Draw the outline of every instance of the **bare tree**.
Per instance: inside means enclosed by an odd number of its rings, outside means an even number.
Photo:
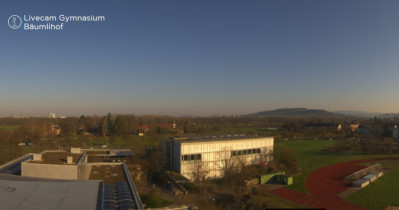
[[[208,164],[203,162],[200,160],[194,160],[191,164],[190,163],[192,175],[191,173],[192,179],[200,188],[204,188],[206,185],[207,180],[209,175],[209,166]]]
[[[221,168],[222,176],[224,176],[224,177],[229,175],[234,171],[235,167],[235,161],[233,161],[231,153],[231,150],[227,148],[221,148],[223,149],[219,152],[218,153],[219,160],[221,164]]]

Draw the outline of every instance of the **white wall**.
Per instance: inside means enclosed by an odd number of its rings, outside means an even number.
[[[274,137],[267,137],[265,138],[230,140],[204,141],[182,142],[174,141],[173,146],[173,169],[190,179],[192,178],[192,171],[194,167],[198,166],[198,161],[182,161],[181,159],[182,155],[201,154],[201,164],[208,172],[208,177],[222,177],[222,170],[225,165],[224,159],[230,159],[236,161],[240,160],[245,162],[248,164],[254,164],[265,154],[271,154],[273,151]],[[256,149],[258,148],[262,149],[260,154],[251,154],[231,157],[231,151],[235,150]]]
[[[64,179],[71,179],[76,180],[79,178],[78,175],[78,166],[76,165],[64,165],[50,164],[30,163],[24,162],[22,163],[21,164],[21,176],[35,177],[42,178]]]

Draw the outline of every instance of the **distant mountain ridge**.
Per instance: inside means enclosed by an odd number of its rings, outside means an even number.
[[[346,115],[355,117],[359,117],[372,118],[378,116],[383,115],[383,113],[365,112],[361,111],[350,111],[344,110],[340,110],[338,111],[334,111],[334,113]]]
[[[267,111],[263,111],[256,113],[250,114],[247,116],[257,116],[276,117],[345,117],[345,115],[335,113],[324,110],[318,109],[297,108],[281,108],[283,109],[279,109]]]
[[[381,118],[398,118],[399,117],[399,113],[385,113],[387,114],[382,114],[377,117]]]

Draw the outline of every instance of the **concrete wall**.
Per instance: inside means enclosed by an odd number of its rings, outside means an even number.
[[[24,162],[20,164],[22,168],[21,175],[22,176],[34,177],[43,178],[64,179],[71,179],[76,180],[79,178],[78,175],[78,166],[76,165],[63,165],[51,164],[29,163]]]
[[[172,169],[180,173],[181,173],[181,142],[173,141],[171,146],[172,148],[172,155],[171,159],[172,165],[173,166]]]
[[[87,157],[86,152],[83,152],[82,156],[78,159],[76,164],[53,164],[33,163],[27,162],[21,163],[21,176],[25,176],[42,178],[65,179],[72,179],[74,180],[83,179],[87,168]]]
[[[84,179],[85,173],[88,168],[87,163],[87,157],[86,152],[84,152],[78,161],[76,165],[77,165],[78,180],[79,179]]]

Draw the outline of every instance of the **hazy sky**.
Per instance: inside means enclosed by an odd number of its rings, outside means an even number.
[[[13,1],[0,2],[0,116],[27,115],[46,115],[51,112],[64,115],[119,113],[185,115],[242,114],[285,107],[302,107],[332,110],[357,110],[375,112],[399,112],[399,1],[364,0],[322,1],[280,1],[207,1],[171,0],[153,1],[62,1]],[[14,15],[101,15],[107,17],[104,23],[67,23],[63,31],[37,31],[11,30],[7,24],[8,17]]]

